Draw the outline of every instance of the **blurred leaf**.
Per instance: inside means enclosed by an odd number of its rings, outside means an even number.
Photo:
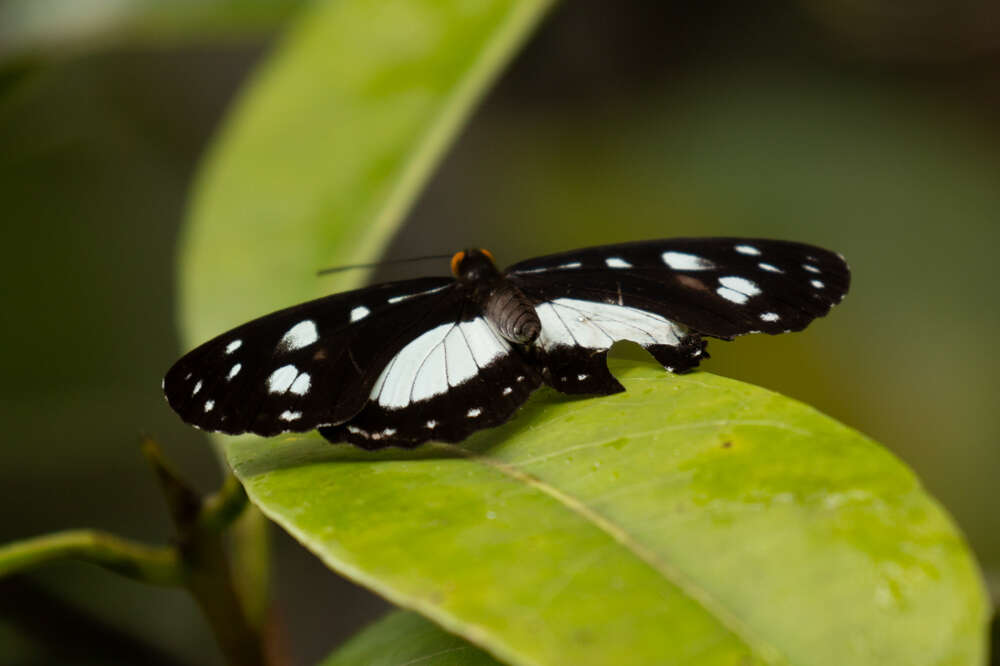
[[[875,443],[802,404],[755,387],[704,373],[675,377],[647,364],[615,363],[615,370],[629,392],[591,400],[569,400],[544,389],[508,425],[473,436],[460,447],[435,443],[412,451],[390,450],[373,454],[348,446],[331,446],[315,435],[229,443],[228,455],[252,500],[332,568],[512,663],[627,663],[976,664],[983,660],[987,610],[980,575],[960,534],[907,468]]]
[[[112,0],[0,0],[0,59],[29,55],[42,56],[117,46],[124,44],[145,46],[177,44],[259,36],[273,30],[306,0]]]
[[[0,578],[62,559],[76,559],[101,566],[125,576],[148,583],[164,585],[179,585],[183,583],[183,572],[176,552],[166,547],[152,547],[101,531],[80,529],[63,531],[8,543],[0,544]]]
[[[317,295],[356,286],[366,277],[360,270],[317,280],[314,271],[325,266],[370,261],[378,256],[441,155],[484,90],[541,17],[551,0],[492,0],[488,2],[349,0],[317,4],[300,20],[264,66],[224,128],[199,181],[182,253],[183,328],[188,341],[196,343],[252,317]]]
[[[416,613],[398,611],[389,614],[362,631],[322,662],[322,666],[345,666],[361,664],[368,666],[395,666],[401,664],[419,663],[423,666],[493,666],[499,663],[487,653],[456,636],[448,633]]]

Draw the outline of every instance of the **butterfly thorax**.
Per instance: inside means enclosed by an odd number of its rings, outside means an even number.
[[[475,299],[480,305],[487,318],[504,338],[516,344],[529,344],[537,338],[541,330],[541,323],[532,301],[516,286],[506,279],[496,266],[488,250],[470,249],[455,254],[452,260],[452,271],[459,283],[472,290]]]

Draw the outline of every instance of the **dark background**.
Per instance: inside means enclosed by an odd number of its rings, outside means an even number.
[[[841,308],[800,335],[714,344],[706,370],[750,381],[803,400],[885,444],[913,467],[966,533],[995,591],[1000,573],[1000,520],[994,492],[1000,456],[997,253],[1000,246],[1000,7],[990,2],[853,3],[849,2],[587,2],[568,2],[555,11],[479,108],[388,250],[393,258],[451,251],[469,244],[490,247],[502,265],[536,254],[595,243],[675,235],[740,235],[785,238],[820,244],[844,253],[855,271],[852,292]],[[171,529],[151,474],[138,451],[138,433],[153,433],[185,474],[207,492],[219,483],[218,465],[205,437],[180,423],[160,397],[159,378],[183,350],[175,329],[175,245],[196,167],[235,93],[267,51],[272,34],[255,39],[167,48],[89,48],[53,56],[42,51],[0,62],[0,200],[3,222],[0,395],[0,542],[75,526],[97,527],[153,542],[165,542]],[[186,593],[145,587],[85,565],[60,564],[0,584],[0,663],[40,663],[50,660],[103,663],[220,663],[212,637]],[[386,604],[337,578],[285,535],[275,533],[275,593],[286,642],[297,663],[310,663],[383,610]],[[396,278],[426,270],[423,266],[380,271],[378,278]]]

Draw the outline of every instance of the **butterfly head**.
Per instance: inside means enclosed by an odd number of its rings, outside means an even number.
[[[498,272],[491,253],[487,250],[474,248],[457,252],[451,259],[451,271],[456,278],[463,281],[475,281],[496,276]]]

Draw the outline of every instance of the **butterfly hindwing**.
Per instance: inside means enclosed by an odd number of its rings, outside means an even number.
[[[371,389],[366,406],[354,417],[344,424],[319,430],[331,441],[348,441],[369,450],[391,446],[412,447],[430,439],[451,442],[460,441],[476,430],[498,425],[506,421],[541,383],[539,373],[503,338],[470,300],[452,319],[427,330],[398,351],[388,362]]]
[[[267,436],[286,431],[306,431],[322,425],[342,423],[361,410],[380,370],[397,351],[439,318],[449,319],[463,301],[449,278],[422,278],[371,287],[325,297],[264,316],[210,340],[180,359],[167,373],[163,386],[169,404],[188,422],[203,429],[234,434],[248,432]]]
[[[849,270],[840,255],[812,246],[793,242],[734,238],[683,238],[602,246],[536,258],[515,264],[505,271],[508,278],[540,303],[562,299],[575,299],[628,307],[652,313],[700,334],[726,339],[751,332],[778,333],[800,330],[841,301],[849,286]]]

